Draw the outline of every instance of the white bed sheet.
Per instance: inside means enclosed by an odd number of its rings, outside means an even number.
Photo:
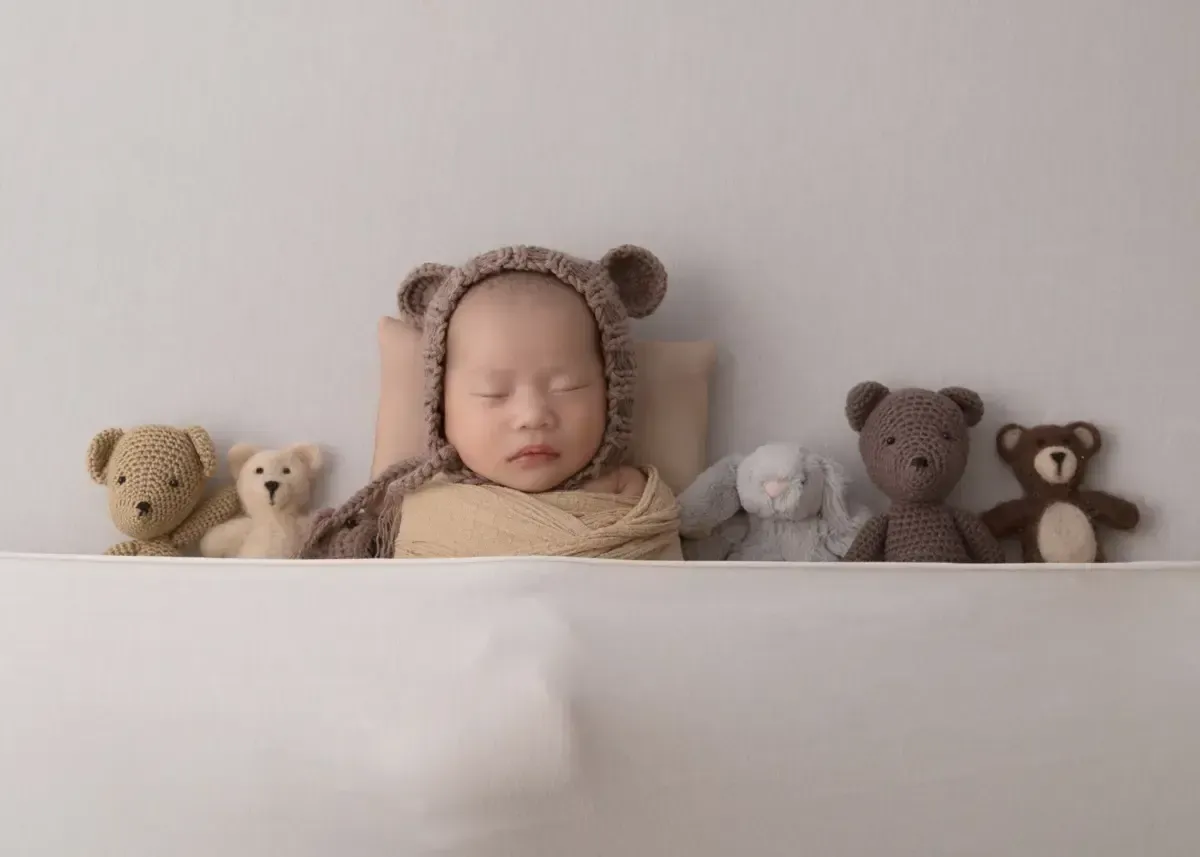
[[[401,563],[229,562],[0,555],[0,855],[189,857],[464,854],[632,857],[760,855],[840,857],[1193,856],[1200,847],[1200,562],[1083,568],[699,565],[522,559]]]

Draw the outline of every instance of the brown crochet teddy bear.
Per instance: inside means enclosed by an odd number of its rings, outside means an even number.
[[[931,563],[1004,562],[1004,550],[976,516],[944,502],[965,472],[969,454],[969,428],[980,422],[984,405],[976,392],[956,386],[936,391],[915,388],[892,391],[876,381],[858,383],[847,396],[846,411],[851,427],[859,433],[859,447],[869,478],[892,502],[888,512],[865,523],[842,560],[849,562],[924,562]]]
[[[111,521],[130,539],[110,547],[105,554],[125,556],[179,556],[211,528],[233,517],[240,509],[235,487],[230,486],[202,502],[206,481],[214,474],[217,463],[214,446],[207,432],[198,426],[185,429],[159,425],[146,425],[127,430],[112,428],[101,431],[92,439],[87,453],[89,473],[94,482],[107,486]]]
[[[1020,539],[1024,561],[1030,563],[1088,563],[1106,561],[1094,527],[1097,523],[1121,530],[1132,530],[1139,522],[1139,510],[1133,503],[1107,493],[1083,488],[1088,463],[1101,447],[1101,433],[1089,422],[1073,422],[1067,425],[1044,425],[1027,428],[1014,424],[1005,425],[998,433],[996,442],[999,455],[1011,468],[1025,493],[1025,497],[1000,503],[982,516],[983,522],[997,539],[1016,537]]]

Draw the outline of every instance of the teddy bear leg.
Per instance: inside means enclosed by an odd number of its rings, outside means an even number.
[[[139,543],[135,540],[128,540],[113,545],[105,551],[105,555],[112,556],[137,556]]]
[[[160,538],[148,541],[142,541],[138,543],[138,556],[166,557],[178,557],[182,555],[167,538]]]

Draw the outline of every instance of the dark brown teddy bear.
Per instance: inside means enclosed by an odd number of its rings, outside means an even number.
[[[852,428],[859,433],[859,447],[869,478],[892,502],[888,512],[865,523],[842,561],[853,562],[997,563],[1005,561],[1002,548],[977,517],[944,502],[965,472],[969,454],[969,428],[977,424],[983,415],[983,402],[975,392],[955,386],[937,391],[915,388],[892,391],[879,382],[864,382],[855,386],[847,396],[846,413]]]
[[[1139,522],[1139,510],[1134,504],[1107,493],[1082,488],[1088,463],[1101,447],[1101,434],[1095,426],[1086,422],[1074,422],[1067,425],[1042,425],[1027,429],[1017,424],[1006,425],[998,432],[996,444],[999,455],[1011,468],[1025,492],[1025,497],[1001,503],[983,515],[983,522],[998,539],[1016,537],[1021,541],[1024,561],[1030,563],[1085,563],[1106,561],[1094,526],[1098,523],[1121,530],[1132,530]]]

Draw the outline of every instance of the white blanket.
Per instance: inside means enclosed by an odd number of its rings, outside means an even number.
[[[110,854],[125,857],[272,857],[457,855],[887,857],[1192,854],[1200,840],[1200,749],[1199,564],[1050,570],[654,564],[541,559],[307,563],[0,556],[0,854],[39,857]]]

